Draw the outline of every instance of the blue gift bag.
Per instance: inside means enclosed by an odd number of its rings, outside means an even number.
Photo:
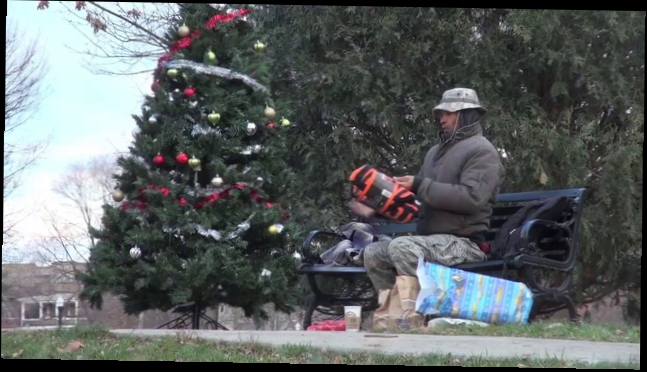
[[[416,311],[424,315],[429,315],[479,321],[494,324],[526,324],[533,304],[533,297],[532,293],[525,284],[469,272],[432,263],[428,263],[420,260],[417,271],[421,289],[416,302]]]

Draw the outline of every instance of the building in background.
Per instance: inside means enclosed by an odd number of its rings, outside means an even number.
[[[138,316],[125,314],[121,301],[117,297],[105,294],[102,310],[91,309],[88,303],[79,300],[78,295],[81,290],[81,286],[74,276],[75,270],[83,270],[86,264],[75,262],[58,262],[47,265],[40,265],[32,263],[12,263],[2,264],[2,328],[58,326],[58,318],[57,301],[61,298],[64,304],[62,324],[66,326],[99,324],[111,329],[154,329],[179,315],[156,310],[144,312]],[[217,315],[215,309],[210,309],[207,314],[231,330],[252,330],[256,328],[252,319],[246,318],[240,310],[221,305]],[[270,312],[270,319],[260,327],[264,330],[294,330],[302,318],[302,311],[289,315]]]
[[[74,279],[74,270],[84,270],[85,264],[72,262],[63,262],[46,265],[39,265],[31,263],[14,263],[2,265],[2,328],[58,326],[58,318],[57,301],[62,300],[64,304],[62,323],[65,326],[89,324],[102,324],[109,328],[153,328],[169,320],[169,316],[166,312],[154,311],[149,311],[138,316],[125,314],[121,303],[118,298],[108,295],[104,296],[104,303],[101,310],[91,309],[89,305],[78,298],[81,288],[80,284]]]

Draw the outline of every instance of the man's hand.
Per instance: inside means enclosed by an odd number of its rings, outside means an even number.
[[[415,176],[407,175],[407,176],[401,177],[396,177],[395,180],[404,188],[410,191],[411,191],[413,186]]]
[[[356,215],[362,216],[362,217],[371,219],[375,214],[375,210],[358,202],[354,200],[350,202],[349,206],[352,212]]]

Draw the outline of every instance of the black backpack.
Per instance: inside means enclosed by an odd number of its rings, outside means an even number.
[[[507,259],[520,254],[519,247],[521,228],[525,222],[532,220],[538,219],[558,222],[571,205],[571,199],[564,197],[556,197],[548,199],[534,201],[527,204],[519,210],[506,221],[496,233],[491,249],[491,258],[496,259]]]

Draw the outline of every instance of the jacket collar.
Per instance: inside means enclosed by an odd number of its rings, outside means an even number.
[[[482,129],[480,124],[481,123],[477,122],[473,124],[462,128],[461,128],[456,131],[452,137],[445,140],[444,139],[442,131],[438,131],[438,136],[441,140],[441,144],[452,142],[458,142],[467,138],[482,134]]]

